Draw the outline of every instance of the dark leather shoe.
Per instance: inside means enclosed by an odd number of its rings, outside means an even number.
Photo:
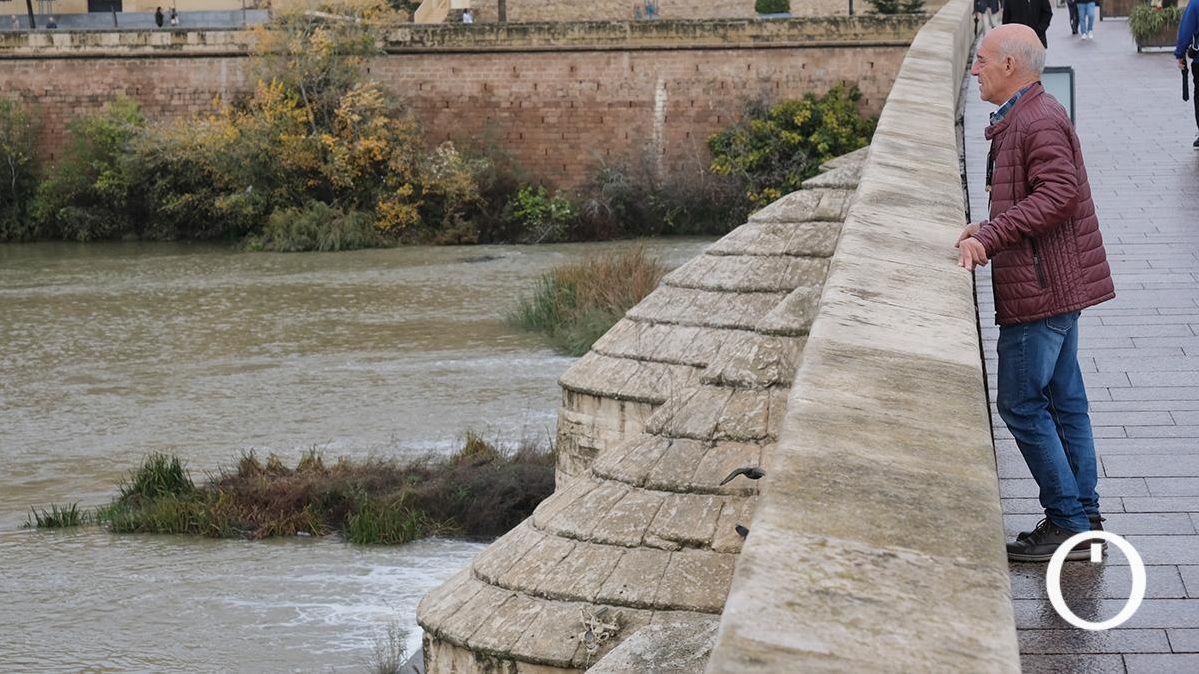
[[[1095,514],[1097,515],[1087,515],[1090,522],[1091,531],[1103,531],[1104,529],[1102,522],[1106,520],[1101,515]],[[1023,540],[1032,534],[1031,530],[1018,533],[1016,540],[1018,541]],[[1103,544],[1106,551],[1107,542],[1105,540]],[[1046,520],[1042,519],[1038,526]]]
[[[1007,544],[1006,548],[1009,561],[1022,562],[1047,562],[1064,542],[1077,533],[1062,528],[1045,519],[1026,537]],[[1066,560],[1077,561],[1084,561],[1090,558],[1089,546],[1077,546],[1066,555]]]

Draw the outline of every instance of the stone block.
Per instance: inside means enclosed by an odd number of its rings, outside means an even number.
[[[769,425],[770,391],[760,389],[733,389],[732,394],[718,416],[716,426],[711,437],[718,441],[732,440],[737,441],[755,441],[773,439],[769,433]]]
[[[534,526],[544,530],[547,523],[563,509],[570,506],[576,501],[584,497],[598,486],[600,483],[584,476],[571,479],[567,485],[557,485],[555,492],[545,499],[537,506],[531,519]]]
[[[512,648],[512,657],[537,664],[566,668],[572,667],[579,648],[579,635],[582,631],[582,623],[579,610],[585,605],[579,603],[548,600],[540,600],[541,612],[525,628],[524,632]]]
[[[641,360],[649,360],[651,355],[666,333],[654,324],[623,318],[595,342],[591,350],[606,356]]]
[[[747,497],[730,497],[726,499],[715,529],[710,547],[714,552],[729,553],[737,553],[741,551],[745,539],[735,529],[739,525],[750,528],[760,496],[749,496]]]
[[[808,335],[815,318],[823,289],[821,285],[799,286],[787,295],[785,299],[773,308],[755,324],[755,329],[762,333],[792,336]]]
[[[528,625],[541,613],[542,604],[534,598],[522,593],[512,593],[501,605],[493,606],[489,614],[484,617],[478,628],[471,636],[468,643],[471,650],[492,653],[507,653],[521,636]]]
[[[602,355],[593,351],[584,355],[560,377],[559,383],[562,387],[571,391],[606,397],[616,397],[633,374],[635,361]]]
[[[471,566],[476,577],[485,582],[494,582],[505,572],[520,560],[527,553],[538,546],[546,536],[536,529],[527,520],[494,542],[476,557]]]
[[[646,475],[645,488],[667,491],[689,491],[693,486],[693,475],[696,467],[713,446],[710,440],[680,439],[674,440],[662,457]]]
[[[613,571],[601,588],[596,602],[621,606],[629,606],[643,608],[655,608],[654,599],[669,562],[671,552],[663,550],[650,548],[631,548],[626,550]]]
[[[571,506],[560,511],[553,517],[548,519],[544,528],[547,533],[561,533],[568,536],[587,539],[596,525],[598,513],[605,512],[618,503],[627,494],[631,487],[625,483],[612,481],[601,481],[597,487],[575,502]]]
[[[695,326],[669,325],[662,325],[658,328],[669,332],[659,344],[654,352],[654,359],[664,362],[685,364],[697,367],[706,367],[726,341],[743,331],[734,329],[711,328]]]
[[[827,171],[835,169],[850,167],[859,167],[863,166],[870,152],[870,146],[868,145],[825,162],[821,166],[821,171]]]
[[[707,494],[667,493],[648,530],[648,535],[678,543],[684,547],[706,547],[710,544],[724,501],[725,497]]]
[[[636,486],[643,485],[649,472],[671,445],[672,439],[641,432],[621,443],[609,453],[598,459],[593,469],[597,477],[618,480]]]
[[[641,544],[651,523],[661,508],[664,499],[667,495],[662,492],[640,489],[631,489],[624,498],[607,511],[597,514],[597,521],[590,535],[590,539],[597,543],[630,547]]]
[[[665,609],[682,610],[716,614],[720,613],[731,584],[736,555],[699,550],[682,550],[673,552],[655,598],[655,605]]]
[[[719,387],[703,386],[692,390],[690,395],[683,399],[672,400],[658,409],[649,419],[646,426],[647,432],[658,434],[674,438],[711,439],[722,411],[733,394],[733,389]]]
[[[657,614],[651,624],[632,633],[603,658],[587,671],[591,674],[625,674],[631,672],[702,672],[715,642],[715,636],[719,621],[713,617],[696,617],[683,614],[673,621],[659,621]]]
[[[739,476],[724,486],[720,486],[720,482],[733,471],[743,467],[760,466],[762,458],[762,446],[753,442],[719,441],[712,446],[697,463],[691,481],[695,490],[707,493],[718,493],[744,495],[758,493],[758,482]]]
[[[798,285],[822,281],[827,271],[826,259],[813,257],[729,255],[704,255],[693,259],[664,278],[663,283],[670,286],[727,292],[788,292]]]
[[[811,190],[799,190],[783,196],[750,216],[749,223],[797,223],[815,220],[815,213],[820,204],[821,196],[818,192]]]
[[[472,571],[469,567],[459,572],[424,596],[418,604],[417,613],[418,624],[427,632],[437,633],[445,620],[456,613],[486,585],[474,579]]]
[[[851,189],[822,189],[820,202],[816,210],[815,219],[821,221],[828,221],[840,223],[844,221],[848,213],[849,208],[855,195],[855,191]]]
[[[625,551],[623,547],[583,542],[579,542],[572,552],[539,579],[533,591],[536,595],[562,600],[592,602],[599,593],[601,586],[615,568]]]
[[[859,168],[852,166],[845,166],[818,175],[808,179],[801,184],[804,190],[817,190],[821,188],[826,188],[844,190],[852,190],[858,186],[861,173]]]
[[[622,398],[656,405],[660,405],[679,391],[691,386],[698,373],[696,368],[686,365],[675,365],[666,363],[629,361],[635,363],[632,376],[620,389],[619,394]]]
[[[805,339],[801,337],[790,337],[747,332],[742,332],[725,342],[709,366],[701,373],[700,382],[707,385],[746,388],[765,388],[778,385],[790,386]]]
[[[453,642],[469,644],[471,637],[487,619],[494,615],[496,609],[514,595],[513,591],[474,580],[469,581],[478,583],[481,587],[461,608],[441,621],[436,627],[436,636]]]
[[[488,584],[511,590],[532,593],[546,575],[560,562],[574,551],[579,542],[574,540],[547,533],[541,540],[539,545],[525,554],[516,562],[487,580]]]

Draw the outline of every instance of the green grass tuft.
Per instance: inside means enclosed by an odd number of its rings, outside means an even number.
[[[28,517],[25,526],[29,528],[37,528],[41,529],[74,527],[89,523],[92,518],[86,511],[80,510],[77,503],[66,505],[51,504],[50,510],[31,508],[31,513]]]
[[[508,317],[510,323],[523,329],[545,334],[557,348],[570,355],[581,356],[630,309],[655,289],[667,271],[659,260],[647,257],[643,249],[639,247],[626,251],[589,256],[580,262],[560,265],[539,279],[531,294],[522,299]]]

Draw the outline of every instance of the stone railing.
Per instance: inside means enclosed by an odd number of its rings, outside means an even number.
[[[786,416],[760,502],[738,563],[707,672],[852,671],[935,671],[1018,672],[1019,662],[971,276],[956,266],[953,244],[965,223],[955,124],[972,35],[969,0],[951,0],[916,37],[887,101],[826,279],[824,292],[788,399]]]

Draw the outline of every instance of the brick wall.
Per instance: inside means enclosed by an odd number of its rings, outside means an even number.
[[[706,137],[736,120],[745,101],[782,99],[825,90],[840,80],[856,82],[863,92],[862,110],[875,115],[880,110],[919,21],[869,19],[802,22],[738,22],[700,26],[695,23],[611,24],[404,28],[388,39],[389,53],[370,62],[371,74],[415,109],[431,142],[485,140],[508,150],[535,175],[567,188],[587,180],[601,163],[626,160],[668,172],[694,169],[707,162]],[[123,94],[138,100],[151,120],[212,110],[214,97],[228,98],[251,88],[237,45],[253,35],[233,32],[173,36],[169,44],[161,33],[58,33],[52,41],[40,35],[0,35],[0,68],[6,72],[4,95],[14,95],[34,105],[42,122],[42,154],[53,162],[62,155],[68,119]]]
[[[534,174],[566,187],[576,185],[594,173],[600,163],[625,159],[671,172],[692,169],[707,162],[706,137],[737,119],[744,101],[755,99],[777,100],[825,90],[840,80],[856,81],[864,94],[861,104],[865,113],[879,113],[905,51],[902,47],[873,48],[864,59],[861,49],[829,48],[805,50],[709,50],[678,52],[606,52],[490,54],[430,55],[397,55],[377,63],[374,71],[410,101],[427,127],[431,140],[460,140],[483,137],[508,149]]]

